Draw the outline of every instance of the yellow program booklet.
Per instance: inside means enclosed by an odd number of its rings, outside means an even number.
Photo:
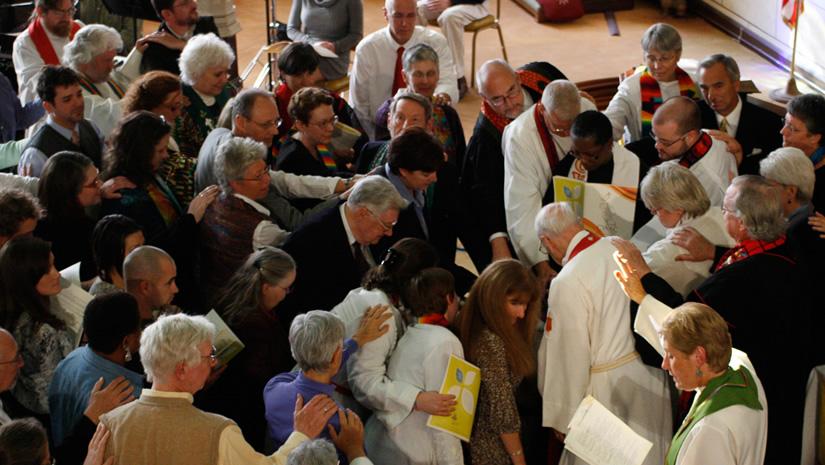
[[[469,442],[471,434],[480,385],[480,369],[476,366],[455,355],[451,355],[440,390],[440,394],[450,394],[455,396],[457,404],[453,414],[449,416],[429,416],[427,426],[453,435],[464,441]]]

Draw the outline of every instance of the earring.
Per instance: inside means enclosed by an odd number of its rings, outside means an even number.
[[[695,373],[696,377],[697,377],[701,378],[703,375],[703,373],[701,369],[699,368],[697,368]]]
[[[128,363],[128,362],[132,361],[132,355],[126,343],[124,343],[123,346],[123,348],[125,352],[124,357],[124,361]]]

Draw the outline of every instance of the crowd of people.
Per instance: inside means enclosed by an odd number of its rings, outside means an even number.
[[[629,70],[604,110],[551,63],[533,62],[517,68],[495,59],[474,70],[482,107],[468,141],[454,106],[467,92],[462,41],[464,25],[488,14],[486,0],[385,0],[387,26],[364,36],[361,0],[293,1],[286,33],[293,42],[278,55],[278,80],[271,91],[242,87],[237,75],[235,14],[217,1],[206,2],[215,17],[200,15],[196,0],[151,0],[162,25],[125,52],[119,31],[103,24],[79,24],[72,0],[37,0],[30,23],[13,44],[18,90],[0,79],[0,130],[0,159],[16,169],[0,178],[0,463],[119,464],[490,464],[585,463],[562,446],[578,405],[590,394],[652,444],[645,465],[799,463],[807,376],[825,357],[814,333],[823,326],[813,291],[825,263],[825,218],[815,208],[825,203],[825,96],[807,93],[791,100],[783,117],[755,105],[740,90],[740,72],[734,57],[717,53],[700,60],[694,73],[681,69],[682,40],[676,28],[662,22],[648,27],[641,40],[644,64]],[[631,237],[602,237],[572,204],[555,199],[553,175],[615,186],[636,194]],[[460,405],[454,395],[439,392],[451,356],[467,359],[481,371],[470,441],[426,425],[430,416],[450,416]],[[225,357],[226,327],[244,346],[233,358]],[[349,76],[349,100],[323,86]],[[457,243],[467,251],[477,273],[456,264]]]

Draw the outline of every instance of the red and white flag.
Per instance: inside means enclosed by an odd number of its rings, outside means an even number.
[[[792,29],[796,27],[798,23],[799,15],[803,12],[804,8],[803,0],[782,0],[781,11],[782,21]]]

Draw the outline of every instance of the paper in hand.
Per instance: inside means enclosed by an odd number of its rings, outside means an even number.
[[[338,58],[338,55],[334,52],[322,46],[318,42],[311,45],[319,56],[326,58]]]
[[[652,443],[638,434],[595,399],[591,396],[587,396],[579,405],[569,425],[569,431],[565,439],[565,448],[591,465],[641,465],[652,447]]]

